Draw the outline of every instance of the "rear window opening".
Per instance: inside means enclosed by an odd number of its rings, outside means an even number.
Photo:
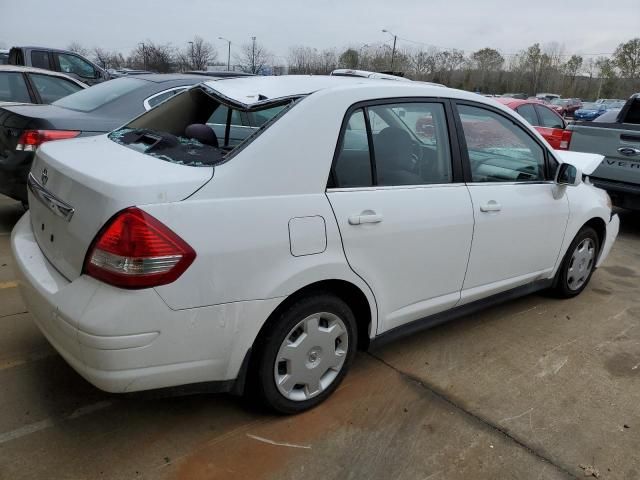
[[[236,152],[247,144],[279,118],[296,102],[295,97],[272,101],[264,101],[257,105],[243,107],[230,100],[216,97],[215,93],[200,87],[195,87],[172,97],[132,121],[123,127],[110,133],[109,138],[117,143],[140,152],[168,162],[192,166],[210,166],[222,163],[232,152]]]

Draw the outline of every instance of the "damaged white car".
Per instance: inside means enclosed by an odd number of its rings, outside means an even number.
[[[588,175],[602,159],[596,155],[555,152],[517,113],[478,95],[426,84],[333,76],[214,79],[178,95],[108,135],[47,143],[38,150],[29,179],[29,210],[14,228],[11,241],[23,296],[39,328],[70,365],[95,386],[111,392],[128,392],[204,382],[222,391],[250,391],[278,411],[294,414],[326,400],[344,377],[357,351],[514,297],[549,287],[565,298],[579,294],[611,249],[620,225],[606,193],[589,184]]]

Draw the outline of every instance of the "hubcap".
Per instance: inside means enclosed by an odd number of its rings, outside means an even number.
[[[277,355],[274,367],[274,379],[277,387],[281,394],[292,401],[302,401],[315,397],[331,385],[343,367],[348,349],[348,336],[346,327],[343,321],[333,313],[321,312],[309,316],[299,322],[287,335],[281,345]]]
[[[591,238],[587,238],[578,244],[572,255],[567,274],[567,283],[569,288],[575,291],[582,287],[588,278],[593,267],[595,256],[595,243]]]

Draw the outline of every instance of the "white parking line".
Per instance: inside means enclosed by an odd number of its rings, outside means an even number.
[[[77,409],[69,415],[58,419],[49,418],[38,422],[32,423],[11,431],[0,434],[0,445],[25,436],[50,428],[69,420],[73,420],[106,408],[111,406],[113,404],[108,401],[102,401],[82,407]]]

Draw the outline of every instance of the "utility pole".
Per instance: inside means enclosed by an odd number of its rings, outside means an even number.
[[[191,52],[191,68],[195,69],[193,70],[197,69],[195,65],[194,58],[194,52],[193,41],[189,41],[188,43],[190,44]]]
[[[396,35],[389,31],[385,29],[382,30],[383,33],[387,33],[393,36],[394,41],[393,42],[393,46],[391,60],[391,72],[393,72],[394,66],[394,60],[395,56],[397,39],[397,35]]]
[[[230,57],[231,41],[223,37],[218,37],[218,39],[228,42],[228,52],[227,67],[227,71],[230,71]]]
[[[250,38],[252,38],[252,49],[251,68],[252,72],[250,73],[257,73],[256,70],[255,55],[256,41],[256,37],[254,36]]]

